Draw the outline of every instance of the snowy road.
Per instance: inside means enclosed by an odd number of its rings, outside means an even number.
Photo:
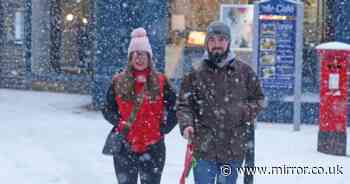
[[[87,96],[41,92],[21,91],[0,89],[0,179],[1,183],[14,184],[98,184],[117,183],[114,176],[111,158],[101,155],[101,149],[106,135],[111,127],[108,123],[104,121],[100,113],[86,110],[83,106],[89,103],[91,98]],[[295,174],[283,175],[256,175],[255,184],[308,184],[312,183],[325,184],[348,184],[350,180],[350,157],[338,157],[321,154],[316,151],[317,136],[318,126],[302,126],[300,132],[292,132],[292,125],[282,125],[260,124],[256,132],[256,160],[258,166],[283,166],[310,167],[325,167],[339,165],[343,174],[331,175],[299,175]],[[182,170],[185,142],[180,136],[177,128],[166,138],[167,148],[167,159],[162,184],[177,184]],[[350,140],[348,135],[348,153],[350,153]]]

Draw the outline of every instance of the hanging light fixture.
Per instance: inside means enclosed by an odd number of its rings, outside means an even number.
[[[85,25],[86,24],[88,23],[88,19],[84,17],[83,16],[82,21]]]
[[[74,19],[74,15],[70,13],[66,15],[66,20],[70,22],[71,21]]]

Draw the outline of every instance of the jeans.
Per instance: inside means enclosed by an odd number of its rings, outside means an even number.
[[[216,184],[236,184],[237,178],[238,177],[237,168],[241,167],[243,161],[241,160],[233,160],[226,163],[221,163],[214,161],[202,160],[198,160],[195,167],[194,168],[194,176],[195,184],[215,184],[215,178],[216,180]]]

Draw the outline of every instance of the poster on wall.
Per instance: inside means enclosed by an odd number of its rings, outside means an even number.
[[[235,5],[229,4],[231,5],[221,5],[220,16],[220,21],[225,22],[231,29],[231,35],[232,39],[231,43],[231,47],[233,50],[242,49],[252,49],[253,39],[253,23],[254,9],[254,5]]]

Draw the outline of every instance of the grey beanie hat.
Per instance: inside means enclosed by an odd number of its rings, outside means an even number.
[[[213,21],[215,22],[210,23],[209,27],[208,25],[206,40],[206,44],[207,44],[208,38],[211,36],[216,35],[220,35],[225,36],[230,42],[231,40],[231,32],[229,26],[222,22],[218,21]]]

